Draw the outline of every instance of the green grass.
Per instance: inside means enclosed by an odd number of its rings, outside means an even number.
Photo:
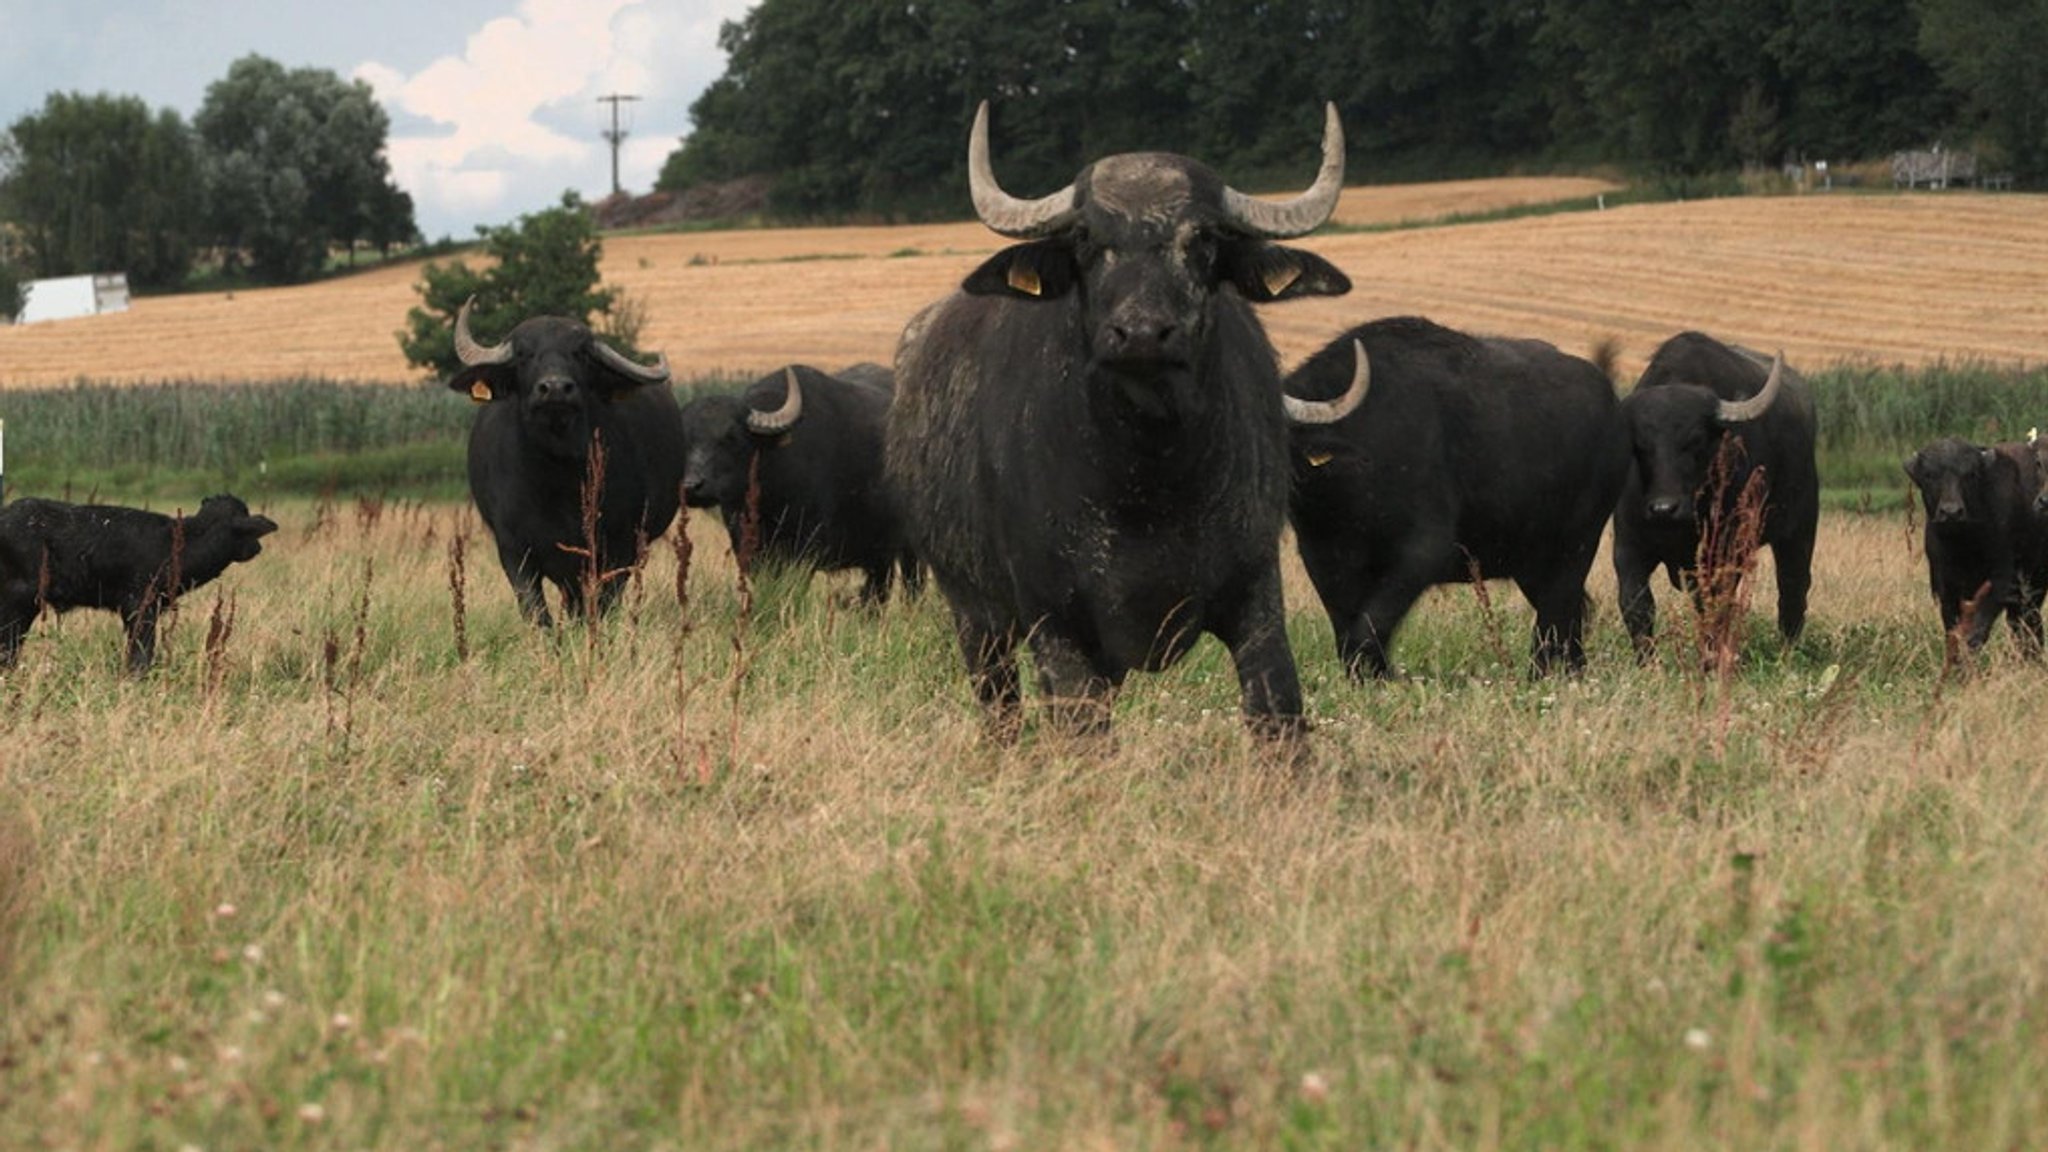
[[[454,499],[464,494],[463,447],[474,407],[435,383],[397,386],[299,379],[264,383],[80,384],[0,393],[0,418],[8,422],[8,493],[113,500],[195,499],[210,492],[229,489],[250,499],[290,496],[396,494],[419,498]],[[678,384],[679,397],[734,385],[731,380],[716,378]]]

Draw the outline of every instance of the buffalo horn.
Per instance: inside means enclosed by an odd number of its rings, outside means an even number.
[[[1290,200],[1277,202],[1258,199],[1226,187],[1223,194],[1225,213],[1249,234],[1268,239],[1285,239],[1307,234],[1325,222],[1333,212],[1342,189],[1345,163],[1344,136],[1336,106],[1326,102],[1326,120],[1322,146],[1322,164],[1316,179],[1309,189]]]
[[[750,408],[746,419],[748,430],[761,435],[778,435],[788,432],[800,419],[802,412],[802,394],[796,373],[790,368],[785,368],[786,396],[782,406],[771,414]]]
[[[1034,200],[1022,200],[1011,196],[1000,187],[993,172],[988,137],[988,103],[984,99],[978,108],[970,136],[968,160],[971,196],[978,216],[991,231],[1010,238],[1037,238],[1056,232],[1075,217],[1077,194],[1072,184],[1053,194]]]
[[[1780,351],[1773,361],[1771,370],[1762,388],[1754,395],[1746,400],[1736,401],[1720,400],[1717,410],[1717,418],[1721,424],[1736,424],[1750,421],[1762,415],[1775,400],[1781,387],[1783,371],[1783,357]]]
[[[459,359],[464,366],[498,365],[510,362],[515,355],[510,339],[488,347],[480,344],[472,335],[469,326],[469,316],[476,298],[472,295],[459,308],[454,331],[454,347]]]
[[[1320,401],[1304,400],[1282,393],[1282,401],[1291,422],[1298,424],[1315,425],[1330,424],[1344,419],[1362,403],[1370,384],[1369,360],[1361,342],[1354,339],[1354,375],[1345,393],[1334,400]]]
[[[644,384],[664,384],[671,378],[671,370],[665,354],[659,354],[656,365],[641,364],[627,357],[600,340],[593,340],[592,345],[599,359],[617,371]]]

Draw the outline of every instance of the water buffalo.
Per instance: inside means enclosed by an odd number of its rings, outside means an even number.
[[[741,395],[709,395],[695,398],[682,408],[686,462],[683,477],[684,501],[691,507],[716,508],[727,527],[736,555],[741,550],[751,482],[756,482],[757,556],[772,562],[798,562],[826,570],[860,569],[865,575],[862,601],[877,605],[887,597],[892,569],[902,571],[906,590],[916,591],[922,577],[882,473],[883,426],[892,395],[883,385],[845,380],[799,364],[761,378]]]
[[[1964,638],[1972,651],[1982,646],[2001,611],[2006,614],[2015,639],[2026,653],[2038,657],[2042,643],[2042,603],[2048,591],[2048,534],[2033,511],[2044,478],[2032,444],[2010,442],[1984,448],[1950,436],[1927,445],[1905,461],[1905,470],[1919,491],[1925,511],[1924,545],[1932,593],[1938,603],[1944,630],[1952,633],[1964,622],[1965,604],[1975,604]]]
[[[1819,507],[1815,409],[1806,383],[1781,360],[1685,331],[1660,346],[1622,406],[1634,462],[1615,511],[1613,559],[1624,621],[1639,654],[1646,659],[1653,649],[1655,607],[1649,576],[1662,564],[1674,587],[1693,585],[1706,525],[1731,515],[1745,486],[1757,475],[1764,489],[1760,543],[1771,548],[1779,591],[1778,624],[1786,641],[1796,640],[1804,625]],[[1716,492],[1704,491],[1724,441],[1731,441],[1728,468]]]
[[[543,628],[552,625],[541,581],[554,583],[570,613],[600,612],[615,601],[624,584],[617,577],[637,563],[646,543],[666,531],[678,508],[684,453],[679,409],[671,392],[666,359],[653,366],[638,364],[595,338],[585,324],[550,315],[526,319],[498,344],[483,346],[469,331],[471,300],[459,309],[454,336],[461,367],[448,384],[481,403],[468,440],[468,476],[472,498],[491,533],[523,614]],[[584,519],[583,492],[590,477],[593,443],[602,443],[593,567]],[[597,576],[596,604],[586,603],[586,579]]]
[[[1287,421],[1291,409],[1311,419],[1338,419],[1359,389],[1340,403],[1287,406],[1274,352],[1249,303],[1348,292],[1349,280],[1321,257],[1268,242],[1311,232],[1332,212],[1342,184],[1343,139],[1334,106],[1326,110],[1322,165],[1311,189],[1283,203],[1252,199],[1227,186],[1210,168],[1177,154],[1120,154],[1093,162],[1068,187],[1034,200],[1015,199],[995,182],[984,102],[974,120],[967,163],[977,215],[995,232],[1024,242],[1002,249],[907,325],[896,355],[897,394],[887,424],[888,470],[907,505],[915,550],[929,565],[951,608],[974,693],[999,738],[1016,734],[1022,702],[1014,648],[1029,643],[1054,723],[1065,732],[1104,732],[1114,694],[1131,670],[1159,670],[1177,661],[1207,631],[1232,653],[1248,723],[1261,735],[1289,737],[1304,729],[1296,668],[1284,627],[1277,551],[1288,496]]]
[[[1395,318],[1364,324],[1322,350],[1290,375],[1285,387],[1294,396],[1334,396],[1352,373],[1352,341],[1362,344],[1370,361],[1371,392],[1354,413],[1333,425],[1295,425],[1291,516],[1303,562],[1335,628],[1339,654],[1353,678],[1387,675],[1390,638],[1422,591],[1433,585],[1482,578],[1511,578],[1536,610],[1532,658],[1535,671],[1581,667],[1586,578],[1630,463],[1615,389],[1605,369],[1539,341],[1469,336],[1420,318]]]
[[[35,498],[19,500],[0,510],[0,666],[12,667],[27,633],[44,605],[61,612],[79,608],[111,609],[120,614],[126,635],[125,650],[128,669],[139,676],[153,665],[158,617],[180,595],[215,579],[231,564],[251,560],[262,551],[261,539],[278,528],[270,518],[251,514],[245,502],[231,494],[207,497],[194,515],[179,518],[140,509]]]

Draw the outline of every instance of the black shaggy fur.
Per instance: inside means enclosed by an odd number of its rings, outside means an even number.
[[[1299,682],[1284,624],[1278,558],[1288,492],[1287,429],[1276,356],[1250,303],[1348,292],[1349,281],[1325,259],[1236,232],[1223,213],[1223,182],[1211,169],[1185,157],[1147,152],[1098,160],[1076,179],[1078,214],[1060,231],[1003,249],[908,325],[897,354],[897,391],[888,422],[888,468],[909,513],[913,545],[950,603],[973,690],[999,738],[1013,737],[1022,716],[1016,646],[1028,642],[1056,725],[1073,732],[1103,731],[1116,690],[1132,670],[1162,670],[1186,654],[1204,632],[1220,638],[1234,658],[1246,720],[1261,736],[1290,737],[1304,730]]]
[[[1674,587],[1692,586],[1705,519],[1699,506],[1701,499],[1718,501],[1723,515],[1731,511],[1751,477],[1760,473],[1765,492],[1760,542],[1771,549],[1779,592],[1777,622],[1786,641],[1796,640],[1804,626],[1819,513],[1816,410],[1807,384],[1787,365],[1778,397],[1758,418],[1730,425],[1719,422],[1718,403],[1749,399],[1765,386],[1772,358],[1693,331],[1673,336],[1658,349],[1622,406],[1635,459],[1615,512],[1613,560],[1624,621],[1640,656],[1652,652],[1656,606],[1649,578],[1662,565]],[[1735,440],[1732,466],[1718,494],[1703,491],[1724,438]]]
[[[1531,661],[1536,671],[1581,667],[1585,582],[1629,465],[1618,400],[1605,370],[1539,341],[1472,337],[1419,318],[1395,318],[1362,325],[1326,347],[1289,377],[1287,390],[1308,400],[1341,394],[1351,376],[1354,339],[1367,348],[1372,389],[1358,410],[1334,425],[1294,425],[1292,519],[1305,566],[1333,623],[1340,655],[1352,677],[1387,675],[1390,638],[1418,597],[1431,585],[1483,578],[1511,578],[1537,611]]]
[[[1905,470],[1918,489],[1925,509],[1924,545],[1933,596],[1937,601],[1944,630],[1952,632],[1964,623],[1965,605],[1974,605],[1964,638],[1971,650],[1981,647],[2001,612],[2024,653],[2039,656],[2043,632],[2041,610],[2048,587],[2048,538],[2032,507],[2043,483],[2033,446],[2015,442],[1982,447],[1951,436],[1927,445],[1906,461]]]
[[[855,366],[864,382],[857,382],[796,365],[803,415],[792,428],[776,436],[749,430],[748,412],[779,410],[788,392],[783,369],[769,373],[738,395],[707,395],[692,400],[681,410],[687,456],[683,482],[686,505],[717,510],[738,555],[748,508],[750,480],[757,479],[758,559],[831,571],[857,569],[865,574],[862,601],[877,605],[886,599],[893,571],[901,571],[907,592],[917,592],[921,578],[897,509],[883,480],[883,427],[890,401],[887,372],[872,365]]]
[[[449,380],[449,387],[482,400],[468,440],[468,476],[472,497],[497,546],[498,555],[524,614],[542,628],[552,625],[542,581],[556,585],[569,612],[579,615],[608,609],[626,585],[620,577],[640,559],[645,544],[667,531],[679,506],[683,451],[679,410],[669,385],[647,383],[616,371],[593,352],[594,336],[584,324],[558,317],[534,317],[519,324],[508,337],[516,355],[508,364],[465,367]],[[602,476],[594,567],[601,579],[594,604],[586,604],[586,576],[592,571],[581,508],[593,438],[601,438],[606,465]]]
[[[0,665],[12,666],[27,633],[44,605],[61,612],[81,607],[118,611],[126,631],[126,657],[129,670],[140,675],[153,664],[158,615],[180,595],[215,579],[232,563],[251,560],[262,551],[261,539],[278,528],[270,518],[251,514],[245,502],[229,494],[205,499],[196,514],[180,518],[133,508],[30,498],[0,508]]]

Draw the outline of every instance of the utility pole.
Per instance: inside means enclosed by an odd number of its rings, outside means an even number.
[[[623,102],[631,102],[641,100],[639,95],[614,94],[598,97],[598,102],[611,104],[611,129],[601,134],[611,144],[611,160],[612,194],[617,196],[621,191],[619,168],[619,146],[627,134],[619,125],[619,105]]]

